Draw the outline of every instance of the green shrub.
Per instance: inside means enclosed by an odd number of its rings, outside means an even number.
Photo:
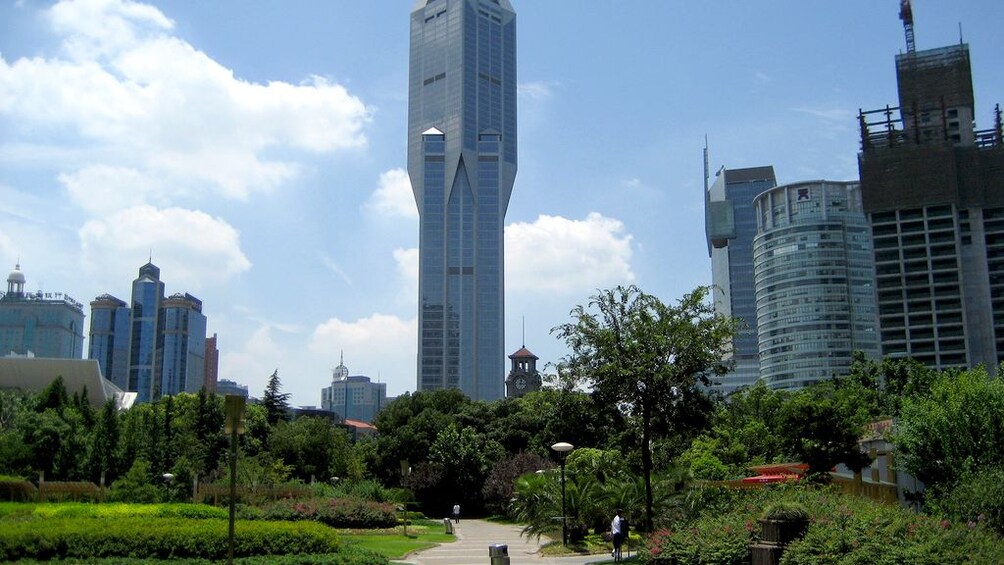
[[[1004,536],[1004,467],[998,467],[971,474],[958,485],[941,496],[937,497],[930,502],[932,511],[943,514],[951,520],[964,523],[981,524],[993,530],[999,535]]]
[[[294,500],[284,499],[265,505],[262,509],[262,519],[291,521],[302,520],[315,520],[333,527],[354,528],[362,529],[392,527],[396,524],[395,507],[388,503],[379,503],[357,499],[324,499]]]
[[[658,530],[647,539],[642,551],[646,563],[653,565],[741,565],[748,563],[749,555],[748,546],[753,539],[754,527],[739,514],[726,514],[718,517],[709,516],[696,520],[689,526],[676,531]]]
[[[798,504],[785,503],[781,502],[769,505],[763,513],[763,518],[770,520],[799,521],[806,521],[810,518],[807,510],[802,506]]]
[[[805,536],[787,546],[781,562],[786,565],[805,565],[821,563],[861,564],[888,563],[932,564],[937,563],[1004,563],[1004,542],[988,528],[978,523],[954,522],[917,514],[896,505],[881,504],[864,498],[842,494],[832,488],[809,488],[801,486],[786,486],[761,490],[737,491],[719,496],[708,491],[701,495],[711,503],[707,507],[694,509],[695,518],[677,523],[648,537],[643,553],[651,564],[746,563],[749,558],[747,545],[758,531],[757,521],[771,505],[800,506],[808,512],[810,523]]]
[[[315,554],[279,555],[237,558],[233,561],[238,565],[389,565],[388,559],[380,554],[361,548],[347,546],[340,549],[338,553]],[[145,558],[113,557],[101,559],[101,565],[215,565],[220,560],[194,559],[172,559],[168,560]],[[58,562],[62,565],[89,565],[93,563],[92,559],[83,559],[69,558]],[[40,565],[52,563],[50,561],[20,560],[20,565]]]
[[[39,520],[6,521],[0,533],[0,562],[27,558],[48,559],[68,557],[84,559],[117,556],[130,557],[222,559],[228,553],[228,523],[223,520],[197,520],[185,518],[145,518],[133,517],[112,519],[76,518],[48,518],[43,522]],[[236,529],[235,555],[242,556],[303,553],[330,553],[338,550],[339,544],[333,531],[320,524],[297,524],[277,522],[241,522]]]

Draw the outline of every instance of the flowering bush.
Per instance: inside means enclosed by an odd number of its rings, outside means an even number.
[[[261,518],[268,520],[315,520],[333,527],[354,528],[375,528],[392,527],[396,525],[395,506],[389,503],[379,503],[357,499],[314,499],[304,500],[284,499],[268,504],[262,508]]]
[[[646,563],[657,565],[680,564],[743,564],[749,561],[749,543],[759,538],[760,528],[757,520],[768,506],[775,504],[796,504],[808,510],[810,525],[804,537],[788,545],[780,563],[784,565],[805,565],[821,563],[1004,563],[1004,542],[978,519],[959,521],[917,514],[894,505],[881,504],[863,498],[842,494],[831,488],[786,487],[753,491],[735,492],[723,499],[731,501],[728,509],[717,503],[697,513],[695,518],[678,522],[649,535],[642,553]]]

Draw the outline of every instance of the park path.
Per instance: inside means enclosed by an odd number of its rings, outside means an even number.
[[[396,563],[414,565],[490,565],[489,545],[506,544],[511,565],[583,565],[603,561],[604,555],[560,557],[543,557],[537,553],[541,545],[550,542],[548,538],[542,537],[539,543],[533,538],[520,537],[521,526],[515,525],[494,523],[481,520],[471,520],[465,519],[455,526],[456,541],[415,553]]]

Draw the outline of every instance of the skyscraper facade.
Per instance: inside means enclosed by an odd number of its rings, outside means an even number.
[[[129,344],[131,310],[127,303],[109,294],[102,294],[90,303],[91,310],[88,346],[88,358],[98,361],[101,373],[107,379],[123,390],[128,390],[129,364]]]
[[[780,186],[766,191],[755,197],[756,236],[753,242],[753,260],[761,379],[773,389],[798,389],[820,381],[849,374],[854,352],[859,351],[872,360],[880,356],[874,286],[874,263],[870,232],[861,202],[860,185],[856,182],[813,181]]]
[[[31,356],[45,358],[81,359],[83,355],[83,332],[84,318],[82,305],[65,293],[24,292],[26,279],[18,264],[7,279],[7,291],[0,294],[0,356]]]
[[[712,261],[713,296],[716,313],[726,316],[741,318],[744,326],[734,338],[731,353],[734,368],[712,387],[726,394],[757,381],[760,369],[758,347],[756,305],[753,272],[753,239],[756,233],[756,218],[753,206],[754,198],[762,192],[777,185],[773,166],[720,170],[705,196],[706,212],[706,236],[709,255]]]
[[[159,329],[160,351],[158,352],[160,371],[159,391],[161,395],[173,395],[182,392],[197,393],[204,384],[205,378],[206,331],[207,321],[202,311],[202,301],[187,293],[177,293],[164,300],[160,316]]]
[[[861,144],[859,163],[864,209],[868,216],[874,242],[882,350],[885,357],[911,357],[935,369],[983,365],[990,370],[1004,360],[1004,150],[1001,113],[998,104],[993,129],[975,130],[975,106],[968,44],[961,44],[916,52],[910,44],[907,52],[896,56],[899,107],[860,112]]]
[[[420,217],[417,383],[418,391],[457,387],[471,398],[489,400],[503,397],[504,341],[503,224],[517,169],[516,122],[516,44],[515,15],[509,0],[418,0],[411,14],[408,146],[408,170]]]
[[[165,299],[165,285],[160,279],[160,269],[150,262],[140,267],[138,276],[132,283],[131,304],[107,294],[101,295],[91,302],[91,317],[89,358],[97,360],[103,375],[124,390],[137,393],[137,402],[153,402],[166,395],[198,391],[206,383],[207,353],[215,352],[215,346],[207,347],[207,321],[201,300],[187,293],[177,293]],[[214,357],[211,362],[215,364],[219,357]]]
[[[157,363],[158,329],[158,318],[164,294],[164,284],[160,279],[160,269],[150,262],[139,268],[139,274],[132,284],[130,350],[130,365],[128,386],[126,390],[138,392],[137,402],[153,402],[160,398],[159,373]]]

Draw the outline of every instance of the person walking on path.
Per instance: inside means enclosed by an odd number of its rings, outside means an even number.
[[[622,512],[621,509],[617,509],[614,517],[611,523],[611,532],[613,544],[613,550],[610,557],[614,557],[615,562],[621,560],[621,549],[624,537],[623,534],[623,520],[621,516]]]
[[[459,523],[460,519],[460,515],[461,509],[459,504],[454,504],[452,511],[454,520],[455,523]]]

